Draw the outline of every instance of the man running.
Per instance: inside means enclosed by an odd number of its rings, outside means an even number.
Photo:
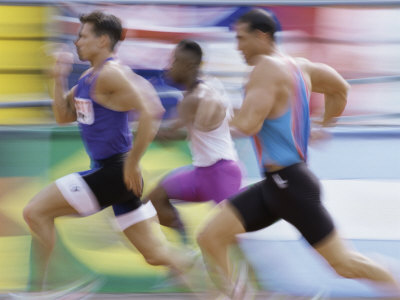
[[[66,55],[59,57],[54,69],[55,88],[53,109],[57,123],[62,124],[77,121],[88,154],[92,162],[91,171],[70,174],[55,181],[36,195],[24,209],[23,215],[32,232],[32,241],[33,257],[38,264],[31,290],[41,290],[50,256],[55,245],[56,237],[54,221],[57,217],[69,215],[89,216],[112,204],[120,228],[131,242],[151,265],[164,265],[180,271],[185,264],[184,256],[174,255],[152,231],[150,218],[156,215],[151,205],[142,205],[140,198],[142,193],[143,183],[139,162],[147,147],[156,134],[164,110],[155,91],[147,81],[132,72],[128,67],[121,64],[114,58],[114,50],[122,35],[121,21],[115,16],[96,11],[80,17],[81,27],[75,43],[80,60],[91,62],[91,68],[84,73],[74,87],[66,93],[67,79],[71,66]],[[132,147],[132,134],[129,127],[128,112],[134,110],[139,114],[137,131]]]
[[[231,135],[228,122],[231,116],[231,107],[221,84],[212,78],[200,78],[200,68],[202,60],[202,49],[196,42],[189,40],[183,40],[175,47],[172,64],[167,74],[170,79],[185,90],[184,96],[178,105],[178,118],[173,126],[166,130],[175,130],[186,125],[193,161],[192,165],[179,168],[170,172],[146,198],[145,201],[151,200],[157,212],[160,224],[170,227],[178,231],[181,235],[183,242],[187,242],[185,227],[176,209],[171,203],[171,199],[192,202],[201,202],[213,200],[217,203],[238,192],[242,177],[241,170],[237,162],[237,155]]]
[[[252,10],[239,18],[235,27],[238,48],[242,53],[248,65],[254,66],[246,86],[244,102],[241,108],[230,123],[234,130],[247,136],[254,136],[260,160],[265,171],[265,179],[251,186],[246,190],[231,198],[207,224],[198,237],[198,242],[205,257],[211,258],[214,275],[217,274],[223,283],[220,287],[226,294],[235,299],[244,298],[237,289],[233,289],[227,253],[229,246],[236,242],[236,235],[265,228],[282,218],[296,227],[312,247],[326,260],[339,275],[349,278],[362,278],[389,285],[396,285],[394,278],[382,267],[348,247],[339,236],[330,215],[321,203],[319,181],[310,171],[306,164],[310,126],[308,100],[311,92],[323,93],[325,97],[325,111],[322,122],[324,126],[330,125],[335,117],[339,116],[345,108],[349,85],[335,70],[324,64],[314,63],[302,58],[293,58],[285,55],[278,50],[275,43],[275,23],[271,15],[262,10]]]

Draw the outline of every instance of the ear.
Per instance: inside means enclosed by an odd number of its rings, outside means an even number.
[[[260,39],[270,41],[271,37],[269,33],[266,33],[260,30],[256,29],[255,32],[257,38]]]
[[[111,42],[109,36],[106,34],[102,34],[99,38],[99,45],[101,48],[105,48],[105,47],[109,48]]]

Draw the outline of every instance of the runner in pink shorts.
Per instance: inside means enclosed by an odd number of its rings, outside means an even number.
[[[200,67],[202,59],[202,50],[196,42],[188,40],[183,40],[177,46],[173,55],[173,61],[167,76],[175,83],[183,87],[186,91],[183,98],[178,105],[178,118],[172,127],[168,129],[167,133],[184,126],[187,128],[189,142],[193,161],[192,165],[177,168],[167,175],[160,183],[143,201],[146,202],[150,200],[153,204],[157,212],[160,224],[177,230],[180,234],[184,243],[187,242],[186,232],[178,212],[171,203],[171,199],[190,202],[198,202],[213,201],[217,203],[237,193],[240,189],[242,177],[241,169],[237,161],[237,155],[231,135],[228,122],[232,114],[229,102],[221,84],[214,79],[200,79]]]

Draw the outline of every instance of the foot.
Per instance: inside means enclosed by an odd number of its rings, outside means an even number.
[[[48,300],[61,299],[65,300],[80,299],[87,298],[89,294],[94,292],[98,290],[103,284],[103,280],[98,278],[86,277],[75,282],[60,288],[52,290],[47,291],[35,292],[25,292],[9,293],[8,295],[9,299],[16,299],[43,300]]]

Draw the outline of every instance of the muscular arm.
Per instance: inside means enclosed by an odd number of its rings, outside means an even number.
[[[309,75],[313,92],[321,93],[324,94],[325,104],[325,109],[322,124],[326,126],[332,123],[333,119],[341,115],[344,110],[347,103],[347,96],[350,86],[340,74],[328,65],[317,63],[312,63],[305,60],[301,63],[306,69]]]
[[[179,118],[183,124],[191,124],[198,130],[207,132],[216,129],[223,121],[226,115],[226,107],[219,97],[223,97],[219,93],[212,88],[202,83],[193,91],[185,95],[181,102],[178,105]]]
[[[200,102],[194,121],[194,126],[197,130],[208,132],[206,131],[211,131],[219,127],[224,119],[226,115],[226,107],[221,102],[217,101],[209,101],[205,100]]]
[[[184,130],[185,123],[184,125],[183,121],[179,118],[171,120],[165,121],[164,121],[157,132],[156,139],[160,141],[179,140],[183,140],[187,138],[187,133],[185,129]]]
[[[75,106],[73,101],[74,93],[76,87],[74,87],[69,91],[67,93],[67,77],[71,70],[72,56],[68,53],[62,53],[58,55],[57,60],[52,73],[54,78],[54,94],[53,96],[54,100],[52,106],[55,117],[57,123],[62,124],[74,122],[77,118],[76,113]]]
[[[246,89],[246,94],[242,106],[239,111],[237,111],[233,119],[231,120],[230,125],[233,129],[233,132],[237,131],[245,135],[254,135],[260,130],[264,121],[269,114],[277,98],[279,85],[280,85],[279,70],[278,66],[271,60],[268,59],[257,64],[250,76]]]
[[[56,122],[59,124],[64,124],[73,122],[77,119],[75,107],[74,102],[74,92],[76,87],[74,87],[69,91],[65,93],[66,87],[66,80],[62,78],[55,78],[54,99],[52,106]]]
[[[136,80],[124,70],[117,67],[106,68],[99,76],[96,88],[96,95],[104,105],[118,111],[123,111],[134,110],[139,114],[137,130],[135,136],[133,146],[129,153],[125,163],[124,174],[125,182],[128,188],[132,189],[137,196],[140,196],[142,192],[142,185],[139,164],[140,160],[148,146],[155,136],[159,127],[164,110],[156,93],[150,84],[147,82]]]
[[[202,92],[198,93],[198,105],[196,113],[194,119],[193,124],[196,129],[207,132],[215,129],[219,127],[225,118],[227,109],[222,101],[222,99],[218,98],[224,96],[221,95],[211,87],[204,87]]]

